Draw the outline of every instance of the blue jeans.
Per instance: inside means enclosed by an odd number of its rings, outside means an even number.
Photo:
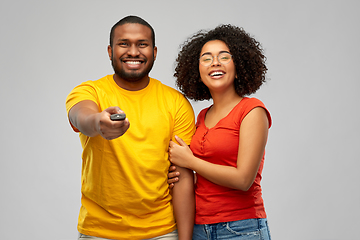
[[[270,234],[267,222],[267,219],[247,219],[238,221],[217,223],[215,224],[194,225],[193,236],[193,240],[209,240],[226,239],[249,240],[271,240]]]

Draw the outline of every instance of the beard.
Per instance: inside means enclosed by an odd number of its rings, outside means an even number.
[[[117,75],[122,79],[129,82],[134,82],[142,80],[144,77],[148,76],[148,75],[152,68],[154,63],[154,57],[150,62],[149,60],[145,60],[144,64],[146,65],[148,61],[149,64],[145,69],[141,71],[135,70],[131,70],[125,71],[124,68],[123,68],[116,64],[116,62],[112,57],[111,63],[115,73]]]

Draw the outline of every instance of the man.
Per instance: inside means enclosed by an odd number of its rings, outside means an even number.
[[[69,120],[74,131],[80,132],[80,140],[83,148],[82,181],[82,193],[81,206],[78,223],[79,239],[191,239],[194,216],[193,173],[186,169],[181,169],[182,180],[170,196],[167,182],[167,174],[170,163],[168,159],[168,144],[176,135],[183,138],[188,145],[195,130],[193,111],[188,101],[177,91],[148,76],[156,58],[157,50],[153,28],[144,20],[135,16],[128,16],[119,21],[111,29],[108,53],[115,73],[104,77],[96,81],[87,81],[76,87],[67,97],[66,104]],[[118,113],[126,113],[126,119],[121,121],[111,121],[110,116]]]

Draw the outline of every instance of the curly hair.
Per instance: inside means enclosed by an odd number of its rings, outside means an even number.
[[[176,60],[174,77],[176,78],[176,85],[183,94],[188,98],[196,101],[201,100],[208,100],[212,98],[209,90],[205,84],[201,81],[199,70],[199,59],[202,48],[204,44],[212,40],[221,40],[228,46],[234,62],[237,77],[234,81],[235,90],[238,95],[242,97],[256,92],[265,81],[265,76],[267,69],[265,64],[266,58],[263,53],[262,45],[241,28],[231,25],[220,25],[214,29],[209,31],[201,30],[188,39],[181,45],[181,49]]]

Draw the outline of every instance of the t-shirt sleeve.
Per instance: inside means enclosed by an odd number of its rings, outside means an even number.
[[[177,109],[175,118],[174,129],[174,135],[172,140],[176,142],[174,138],[175,134],[179,137],[184,140],[184,142],[188,145],[190,145],[191,141],[192,138],[195,132],[195,118],[193,109],[191,105],[187,99],[181,95],[177,104]]]
[[[98,105],[98,99],[95,87],[94,86],[91,81],[87,81],[74,88],[69,94],[66,99],[66,108],[67,114],[69,119],[69,112],[72,107],[78,103],[85,100],[90,100],[94,102]],[[73,126],[69,120],[69,122],[71,126],[75,132],[79,132],[79,130]]]
[[[270,113],[266,107],[265,106],[263,102],[256,98],[248,98],[246,103],[244,107],[244,113],[242,114],[241,123],[243,119],[251,110],[252,110],[257,107],[259,107],[263,108],[266,112],[269,123],[269,128],[271,127],[272,123],[272,121]]]

